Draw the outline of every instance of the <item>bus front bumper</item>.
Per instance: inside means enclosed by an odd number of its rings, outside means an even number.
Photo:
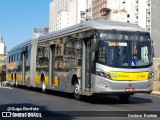
[[[93,91],[93,93],[108,94],[121,94],[128,93],[126,94],[142,93],[151,93],[153,89],[153,82],[152,78],[148,80],[142,81],[119,81],[109,80],[109,79],[98,76],[94,76],[95,80],[94,78]]]

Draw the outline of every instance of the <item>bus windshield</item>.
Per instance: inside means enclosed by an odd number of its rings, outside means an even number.
[[[121,32],[121,37],[112,33],[114,35],[108,39],[106,38],[102,40],[100,38],[99,47],[98,61],[102,63],[112,67],[129,68],[141,68],[151,66],[153,62],[152,49],[152,43],[150,39],[149,34],[140,33],[140,35],[139,37],[136,33],[132,33],[126,34],[126,32]],[[128,35],[128,37],[125,37],[125,34]],[[113,39],[114,38],[116,39]]]

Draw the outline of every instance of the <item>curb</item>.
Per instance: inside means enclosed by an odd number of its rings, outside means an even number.
[[[153,95],[160,95],[160,92],[158,91],[154,91],[150,94]]]

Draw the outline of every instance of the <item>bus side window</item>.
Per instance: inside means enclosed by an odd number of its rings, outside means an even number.
[[[81,40],[77,40],[75,41],[74,42],[74,56],[75,56],[77,60],[76,61],[76,67],[81,67],[82,63],[82,41]]]
[[[19,53],[17,53],[17,62],[19,59],[18,60],[19,57]]]
[[[11,62],[13,62],[13,56],[12,54],[12,58]]]
[[[49,65],[49,49],[50,48],[46,47],[44,49],[44,65]]]
[[[63,69],[63,54],[62,50],[63,52],[63,47],[60,45],[56,45],[55,50],[55,67],[54,65],[55,70],[60,71],[64,70]]]
[[[25,51],[25,56],[26,58],[24,59],[28,59],[28,51],[29,50]]]
[[[43,64],[44,51],[44,47],[38,47],[37,52],[37,65],[38,65],[42,66]]]
[[[11,56],[9,56],[9,64],[11,61]]]
[[[16,54],[14,54],[14,62],[16,62]]]

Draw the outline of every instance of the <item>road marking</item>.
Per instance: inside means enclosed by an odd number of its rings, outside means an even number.
[[[0,86],[0,88],[10,89],[14,89],[13,88],[9,87],[6,87]]]

